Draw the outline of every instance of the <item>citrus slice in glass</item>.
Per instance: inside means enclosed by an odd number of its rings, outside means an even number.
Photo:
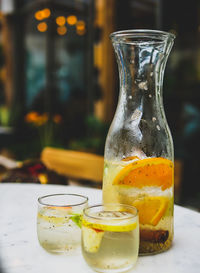
[[[65,216],[61,217],[63,216],[47,215],[46,215],[39,213],[38,214],[38,219],[42,219],[41,220],[49,222],[50,224],[54,224],[56,226],[60,226],[69,222],[70,218],[70,216],[66,217],[68,216],[63,217]]]
[[[82,237],[84,248],[87,252],[92,253],[96,253],[98,250],[100,246],[101,242],[104,232],[105,231],[99,230],[98,230],[82,225]]]
[[[128,156],[130,157],[123,158],[122,161],[127,161],[136,160],[137,159],[138,161],[139,157],[137,156]]]
[[[113,185],[117,185],[134,187],[141,188],[147,186],[156,186],[161,187],[162,190],[165,190],[173,185],[173,168],[174,170],[173,162],[169,160],[164,158],[159,157],[157,158],[148,158],[140,160],[135,161],[127,165],[122,169],[119,172],[114,179],[112,183]]]
[[[133,202],[133,206],[134,206],[138,209],[139,213],[139,222],[144,225],[146,224],[150,225],[155,226],[158,224],[162,217],[165,213],[168,207],[170,199],[166,197],[160,196],[156,196],[158,197],[151,196],[153,197],[146,197],[140,200],[141,199],[136,200]]]
[[[39,212],[38,213],[37,218],[47,222],[56,226],[57,227],[62,226],[65,224],[67,224],[71,219],[77,226],[81,227],[81,215],[76,213],[74,213],[71,211],[71,207],[47,207],[49,208],[44,208]]]
[[[109,224],[105,224],[99,223],[89,222],[84,219],[82,221],[82,225],[84,226],[98,230],[104,231],[117,232],[127,232],[131,231],[136,228],[137,224],[136,222],[130,222],[126,224],[121,224],[123,225],[113,223],[113,225],[111,221]]]
[[[82,219],[82,235],[84,247],[86,251],[91,253],[95,253],[97,252],[99,248],[105,231],[114,232],[127,232],[131,231],[137,227],[137,223],[128,221],[124,224],[116,224],[115,221],[109,220],[109,224],[105,224],[94,222],[90,222],[85,219]]]

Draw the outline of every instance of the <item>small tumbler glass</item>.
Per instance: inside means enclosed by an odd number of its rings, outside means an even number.
[[[107,204],[105,205],[98,205],[89,207],[83,210],[82,229],[82,253],[85,260],[90,267],[99,272],[123,272],[129,270],[135,265],[138,256],[139,242],[139,230],[138,213],[136,208],[128,205],[118,204]]]
[[[81,218],[84,207],[85,209],[88,205],[88,198],[84,196],[75,194],[52,194],[54,195],[49,195],[38,198],[37,230],[38,239],[42,247],[46,250],[53,253],[71,253],[80,249],[81,235]]]

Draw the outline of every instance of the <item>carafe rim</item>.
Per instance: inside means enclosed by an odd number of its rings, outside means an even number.
[[[127,30],[117,31],[110,34],[110,38],[114,43],[117,42],[123,43],[132,44],[153,43],[162,43],[170,39],[170,40],[174,40],[176,36],[172,33],[164,31],[159,30],[143,29],[131,29]]]

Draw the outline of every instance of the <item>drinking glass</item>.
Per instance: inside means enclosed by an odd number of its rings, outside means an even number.
[[[40,244],[44,249],[50,252],[57,253],[71,253],[80,249],[81,235],[81,217],[83,209],[88,206],[88,198],[84,196],[75,194],[54,194],[41,197],[38,200],[37,228],[37,233]]]
[[[99,272],[123,272],[128,270],[133,267],[137,260],[139,245],[139,230],[138,213],[136,208],[128,205],[118,204],[109,204],[107,205],[97,205],[86,208],[83,212],[82,227],[82,253],[85,260],[90,267]]]

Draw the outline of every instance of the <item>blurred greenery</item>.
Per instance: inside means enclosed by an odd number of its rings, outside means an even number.
[[[85,132],[79,137],[73,135],[73,131],[69,130],[63,123],[57,124],[51,122],[47,122],[41,126],[36,127],[29,123],[24,122],[22,126],[14,128],[12,132],[8,134],[0,135],[0,149],[5,149],[17,159],[15,160],[23,160],[40,157],[40,154],[43,148],[50,146],[58,148],[69,149],[74,150],[85,151],[101,155],[103,155],[105,142],[106,137],[108,129],[108,124],[98,119],[93,115],[85,117]],[[68,139],[65,139],[64,131],[68,132]]]
[[[10,113],[9,109],[5,106],[0,106],[0,125],[2,126],[6,126],[7,128],[10,124]]]
[[[74,150],[80,150],[89,151],[98,154],[103,155],[104,151],[104,147],[107,133],[109,126],[108,124],[98,119],[93,115],[88,115],[90,116],[87,116],[85,121],[87,134],[86,135],[86,136],[79,139],[77,138],[70,141],[69,144],[68,148]]]

